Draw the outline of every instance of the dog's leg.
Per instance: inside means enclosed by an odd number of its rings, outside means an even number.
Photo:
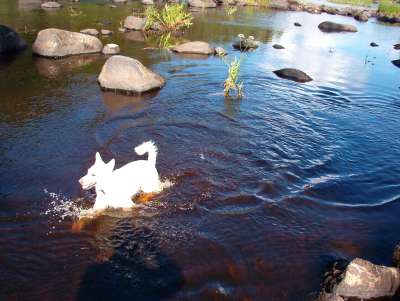
[[[108,204],[107,199],[104,193],[100,192],[97,192],[96,200],[94,205],[93,208],[95,210],[103,210],[107,208]]]

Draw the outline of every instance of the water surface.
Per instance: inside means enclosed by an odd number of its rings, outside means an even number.
[[[204,40],[229,50],[229,59],[243,56],[241,77],[244,82],[244,100],[224,99],[222,91],[227,68],[220,58],[185,57],[165,51],[142,49],[157,46],[157,38],[144,36],[139,33],[118,33],[119,22],[133,10],[142,9],[137,2],[111,9],[105,1],[83,1],[71,10],[68,1],[60,11],[42,11],[35,0],[0,2],[0,22],[15,28],[31,45],[39,30],[50,27],[78,30],[89,27],[113,29],[115,34],[101,40],[119,44],[124,55],[134,57],[166,78],[168,84],[159,92],[139,97],[120,96],[100,91],[96,79],[106,58],[101,55],[77,56],[55,61],[32,56],[31,49],[0,63],[1,104],[0,109],[0,299],[11,300],[220,300],[309,300],[317,290],[327,265],[335,259],[350,259],[359,256],[380,264],[391,264],[391,252],[399,239],[400,219],[399,153],[400,149],[400,70],[390,62],[400,56],[391,45],[400,42],[400,28],[375,22],[361,23],[346,17],[270,11],[242,7],[236,15],[228,16],[223,9],[195,12],[194,26],[176,41]],[[95,152],[99,151],[105,159],[116,158],[117,167],[138,158],[132,148],[149,138],[156,142],[160,151],[157,166],[162,177],[175,183],[148,204],[142,204],[130,213],[111,211],[91,221],[77,233],[73,217],[76,212],[93,204],[94,194],[82,192],[77,181],[93,162]],[[276,78],[272,70],[293,66],[306,72],[315,80],[304,85]],[[316,27],[324,19],[353,24],[360,30],[354,34],[324,34]],[[244,54],[234,51],[230,42],[240,33],[253,36],[263,43],[257,50]],[[281,43],[286,49],[274,50],[273,43]],[[373,41],[381,45],[375,49],[368,45]],[[299,21],[303,27],[292,26]]]

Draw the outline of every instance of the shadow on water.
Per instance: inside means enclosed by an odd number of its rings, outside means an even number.
[[[94,263],[88,267],[82,278],[81,284],[77,296],[77,300],[160,300],[173,297],[183,286],[183,276],[179,267],[168,255],[163,252],[161,246],[162,242],[150,228],[142,225],[138,225],[130,218],[112,218],[108,216],[101,216],[87,227],[96,227],[95,244],[99,251]]]

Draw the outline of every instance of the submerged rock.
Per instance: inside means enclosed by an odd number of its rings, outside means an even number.
[[[124,21],[124,28],[126,28],[130,30],[144,30],[145,25],[146,21],[146,18],[142,18],[134,16],[128,16]]]
[[[358,258],[356,258],[350,262],[344,270],[339,272],[331,271],[328,273],[329,277],[325,282],[323,291],[319,296],[318,301],[339,300],[346,300],[350,299],[363,300],[368,300],[377,298],[390,297],[394,296],[400,284],[400,272],[397,268],[375,265],[368,261]]]
[[[276,49],[280,49],[278,50],[282,49],[285,49],[285,47],[279,44],[274,44],[272,47]]]
[[[371,47],[377,47],[380,45],[376,44],[378,43],[372,42],[370,44]]]
[[[103,54],[108,55],[115,55],[120,53],[120,47],[116,44],[114,44],[110,43],[112,44],[107,44],[103,47],[102,52]]]
[[[117,92],[132,93],[141,93],[160,88],[165,85],[165,79],[144,66],[144,65],[137,60],[129,57],[118,55],[116,55],[109,58],[104,65],[98,78],[98,81],[101,87],[106,90],[112,90]]]
[[[194,42],[189,42],[173,47],[172,50],[179,53],[195,54],[208,55],[212,54],[216,51],[206,42],[200,41],[192,41]]]
[[[94,36],[97,36],[99,33],[97,29],[90,28],[81,30],[80,29],[80,33],[86,34]]]
[[[396,60],[393,60],[392,63],[396,66],[400,68],[400,59]]]
[[[33,53],[43,56],[57,58],[72,55],[94,53],[101,52],[103,46],[101,42],[98,38],[85,34],[52,28],[49,29],[41,30],[38,34],[32,48]]]
[[[357,32],[357,29],[354,25],[336,23],[328,21],[326,21],[321,23],[318,26],[319,29],[324,32]]]
[[[400,44],[396,44],[392,46],[394,47],[393,48],[396,50],[400,50]]]
[[[46,9],[55,9],[60,8],[63,6],[59,3],[54,1],[47,1],[49,2],[45,2],[41,4],[41,8]]]
[[[295,21],[294,26],[301,27],[302,25],[300,23],[296,22]]]
[[[22,50],[26,48],[28,46],[27,45],[23,39],[12,29],[6,26],[2,25],[0,25],[0,55],[7,54],[12,54]]]
[[[276,75],[282,78],[298,82],[303,83],[308,82],[313,80],[312,78],[302,71],[297,69],[291,68],[286,68],[274,71],[273,71]]]
[[[217,3],[211,0],[189,0],[188,2],[189,6],[193,7],[202,8],[215,8],[217,5]]]

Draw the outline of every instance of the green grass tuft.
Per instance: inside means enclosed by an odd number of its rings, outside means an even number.
[[[400,3],[397,3],[389,1],[382,1],[379,5],[378,12],[386,16],[391,17],[396,17],[400,16]]]
[[[243,82],[238,82],[238,79],[240,71],[241,63],[242,59],[238,60],[235,56],[235,59],[229,63],[227,63],[228,67],[228,76],[224,84],[224,96],[229,98],[231,90],[232,91],[236,91],[237,95],[237,98],[241,98],[243,95]]]
[[[373,4],[373,0],[327,0],[330,2],[340,4],[347,4],[355,6],[369,6]]]
[[[152,6],[148,7],[145,12],[146,20],[145,28],[146,30],[150,29],[153,25],[158,25],[161,31],[176,31],[184,28],[191,27],[193,18],[190,12],[188,12],[183,4],[171,4],[173,5],[166,4],[162,9],[158,9]]]

